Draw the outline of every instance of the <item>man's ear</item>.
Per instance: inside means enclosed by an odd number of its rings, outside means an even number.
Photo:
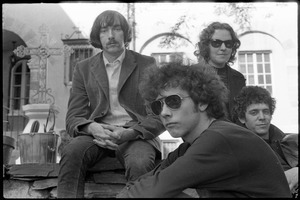
[[[238,117],[240,118],[238,118],[241,123],[244,124],[245,124],[245,119]]]
[[[208,104],[203,104],[199,103],[198,107],[201,112],[205,111],[208,106]]]

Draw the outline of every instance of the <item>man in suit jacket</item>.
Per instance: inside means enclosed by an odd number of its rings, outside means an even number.
[[[92,30],[90,35],[91,43],[94,47],[102,49],[102,52],[78,63],[74,70],[72,82],[72,88],[68,105],[68,110],[66,118],[66,124],[67,132],[74,138],[63,150],[60,165],[60,170],[58,178],[58,197],[67,197],[80,198],[84,197],[84,181],[87,169],[100,161],[105,156],[117,156],[125,168],[125,175],[128,181],[135,180],[141,175],[151,170],[155,167],[155,159],[160,158],[160,142],[157,136],[165,130],[160,120],[157,116],[150,115],[138,90],[138,85],[141,80],[143,72],[147,67],[156,67],[155,59],[151,57],[142,55],[126,49],[132,38],[131,33],[131,29],[123,15],[115,11],[108,10],[98,15],[93,25]]]

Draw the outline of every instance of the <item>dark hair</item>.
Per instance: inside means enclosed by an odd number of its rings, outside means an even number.
[[[139,86],[140,93],[145,100],[146,101],[146,105],[155,100],[161,91],[167,88],[174,88],[178,87],[188,92],[189,95],[195,104],[201,103],[208,104],[206,111],[209,117],[219,118],[224,117],[226,113],[225,104],[227,101],[228,90],[218,75],[213,72],[208,68],[204,66],[196,65],[189,66],[177,62],[175,63],[169,63],[159,67],[147,68],[144,74],[142,81]]]
[[[124,31],[124,39],[125,47],[127,47],[131,41],[132,39],[132,29],[130,25],[128,23],[126,19],[123,15],[116,11],[111,10],[107,10],[98,15],[93,24],[92,29],[90,35],[90,42],[93,47],[102,49],[103,47],[100,40],[100,31],[101,27],[106,26],[113,26],[116,20],[119,20],[121,24],[120,23],[123,33]]]
[[[237,50],[240,46],[241,43],[233,29],[230,25],[226,23],[214,22],[207,27],[208,28],[203,29],[199,37],[199,41],[200,40],[197,44],[197,48],[198,48],[194,53],[194,54],[200,61],[202,57],[207,63],[210,59],[209,54],[209,50],[210,52],[209,45],[210,41],[212,37],[215,32],[215,30],[227,30],[229,31],[233,41],[234,41],[234,46],[232,50],[231,56],[227,62],[227,63],[231,63],[233,64]]]
[[[232,111],[233,122],[238,122],[238,118],[245,119],[246,108],[252,104],[257,104],[262,103],[267,104],[270,110],[272,116],[274,112],[276,107],[276,99],[272,98],[268,90],[264,88],[257,86],[245,86],[234,99],[234,105]]]

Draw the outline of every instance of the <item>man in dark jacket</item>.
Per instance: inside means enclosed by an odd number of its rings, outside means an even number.
[[[161,122],[157,116],[149,116],[143,101],[140,95],[137,86],[143,77],[141,76],[146,68],[156,67],[155,59],[151,57],[142,55],[126,49],[132,38],[131,33],[131,29],[124,16],[117,12],[108,10],[103,12],[95,19],[90,36],[91,42],[93,46],[103,51],[77,64],[74,70],[72,82],[72,88],[68,105],[66,120],[67,131],[74,139],[63,149],[60,164],[60,169],[58,179],[58,198],[84,198],[84,189],[85,177],[87,169],[100,161],[105,156],[117,156],[125,168],[125,176],[128,181],[137,179],[141,175],[151,170],[155,167],[155,161],[160,155],[160,142],[157,136],[165,130]]]
[[[297,195],[298,187],[298,134],[284,134],[281,130],[271,123],[272,117],[276,107],[276,101],[271,96],[267,89],[257,86],[245,86],[241,91],[235,98],[235,104],[232,115],[235,122],[247,128],[265,140],[270,146],[276,154],[285,172],[286,177],[288,181],[290,188],[294,195]]]
[[[170,198],[180,196],[186,188],[195,188],[199,197],[216,198],[260,198],[291,197],[289,187],[283,170],[275,154],[261,138],[249,130],[228,121],[222,120],[225,114],[224,101],[227,97],[227,89],[219,76],[203,67],[181,65],[173,63],[159,68],[154,68],[146,73],[140,88],[142,95],[146,100],[154,115],[158,115],[172,137],[181,137],[184,142],[154,169],[130,184],[117,197],[148,198]]]

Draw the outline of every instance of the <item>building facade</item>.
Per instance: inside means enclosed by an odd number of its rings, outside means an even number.
[[[28,121],[21,106],[32,103],[32,99],[40,85],[40,79],[39,68],[41,60],[37,53],[31,53],[19,58],[13,51],[22,46],[38,51],[42,44],[47,45],[43,50],[47,51],[44,62],[47,69],[45,75],[46,79],[45,84],[48,89],[47,94],[57,110],[55,130],[58,132],[65,129],[65,118],[70,89],[72,85],[72,70],[78,61],[100,52],[88,43],[89,27],[85,31],[79,30],[76,22],[61,4],[3,4],[2,9],[3,55],[3,133],[16,137],[24,128]],[[297,4],[291,2],[280,6],[259,4],[257,10],[269,11],[276,14],[261,19],[261,13],[253,16],[251,30],[237,32],[242,44],[238,50],[237,59],[233,67],[243,73],[247,80],[247,85],[259,85],[270,90],[277,101],[277,106],[272,121],[285,132],[298,133],[298,39]],[[160,63],[181,59],[188,63],[196,63],[196,58],[193,54],[199,33],[204,25],[216,20],[231,23],[236,27],[232,20],[212,14],[211,10],[205,8],[205,4],[179,3],[162,4],[157,8],[151,4],[137,3],[135,9],[136,36],[134,49],[140,53],[153,56]],[[161,38],[170,33],[170,27],[176,23],[177,18],[181,15],[187,16],[189,14],[190,18],[186,22],[187,26],[178,32],[177,40],[180,45],[172,48],[161,47]],[[72,47],[72,53],[64,51],[66,46]],[[89,13],[79,13],[83,16]],[[164,18],[158,18],[162,13]],[[122,13],[127,10],[118,10]],[[52,53],[57,50],[61,53]],[[96,15],[102,11],[100,9]]]

